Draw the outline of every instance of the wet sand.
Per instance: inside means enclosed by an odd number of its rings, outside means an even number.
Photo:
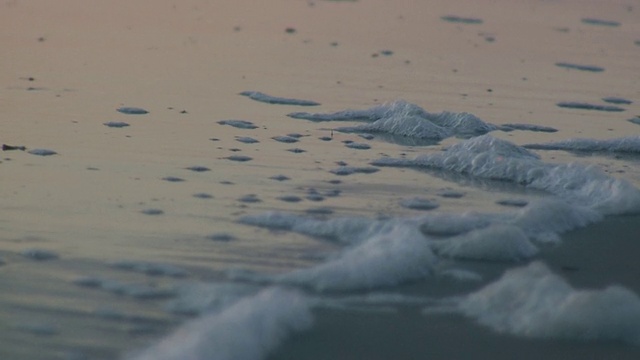
[[[421,147],[402,146],[378,140],[367,141],[371,150],[348,149],[342,141],[366,142],[356,134],[332,132],[333,125],[288,118],[286,114],[296,111],[326,112],[365,108],[401,98],[432,111],[469,112],[493,124],[523,123],[558,128],[556,133],[517,131],[492,133],[520,145],[581,137],[608,139],[640,133],[640,126],[626,120],[639,114],[638,95],[640,10],[623,1],[514,2],[432,1],[273,1],[267,6],[259,1],[217,3],[152,1],[10,1],[0,3],[0,42],[5,50],[0,60],[0,144],[52,150],[58,154],[40,157],[21,150],[3,151],[0,161],[0,288],[7,289],[0,298],[0,358],[66,359],[76,351],[94,359],[110,359],[153,342],[186,319],[163,311],[164,297],[147,300],[79,287],[73,281],[85,276],[102,276],[164,289],[182,280],[167,276],[152,276],[115,269],[107,264],[120,260],[154,261],[186,268],[190,281],[222,279],[229,267],[244,267],[273,274],[314,264],[334,246],[289,233],[276,233],[235,223],[238,216],[275,209],[302,213],[311,207],[330,207],[336,216],[403,216],[421,213],[400,206],[400,200],[418,195],[438,199],[441,211],[502,210],[494,201],[511,192],[526,199],[540,196],[505,187],[497,193],[462,179],[447,179],[408,169],[384,168],[374,175],[337,176],[329,172],[341,161],[363,167],[381,156],[412,157],[425,150]],[[637,218],[615,218],[565,235],[562,247],[546,250],[541,257],[576,286],[600,286],[619,282],[639,293],[632,259]],[[640,162],[637,157],[597,156],[559,151],[538,152],[546,162],[589,162],[640,187]],[[620,113],[558,107],[560,101],[607,105],[600,99],[613,96],[634,100]],[[313,108],[259,103],[238,93],[257,90],[275,96],[320,102]],[[278,200],[284,195],[307,196],[311,188],[326,195],[323,202]],[[41,262],[22,255],[32,248],[53,251],[59,258]],[[104,319],[103,308],[116,308],[145,319]],[[217,123],[231,119],[251,121],[257,129],[240,129]],[[556,66],[556,62],[603,67],[600,73]],[[286,144],[272,138],[293,133],[303,134],[298,143]],[[141,107],[150,113],[132,116],[115,111],[121,107]],[[618,27],[581,22],[594,17],[621,22]],[[438,197],[443,188],[465,193],[462,199]],[[238,241],[211,241],[210,234],[232,233]],[[449,15],[483,20],[468,24],[441,19]],[[237,199],[253,193],[262,201],[248,204]],[[429,149],[435,152],[459,140],[451,138]],[[253,158],[245,163],[228,159],[236,154]],[[253,137],[259,144],[237,142],[236,137]],[[130,124],[120,128],[103,125],[112,121]],[[211,171],[195,172],[187,167],[204,166]],[[279,174],[289,177],[285,182],[269,179]],[[600,238],[613,238],[606,249]],[[592,261],[593,252],[606,256]],[[203,192],[212,198],[193,197]],[[165,181],[170,176],[185,181]]]

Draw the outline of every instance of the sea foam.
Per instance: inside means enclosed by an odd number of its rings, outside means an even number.
[[[482,135],[456,144],[441,152],[419,155],[414,160],[404,159],[384,158],[373,161],[371,165],[382,166],[421,167],[463,174],[469,177],[512,182],[530,188],[546,191],[557,196],[573,205],[587,207],[608,215],[640,212],[640,191],[627,181],[611,177],[594,166],[587,166],[575,163],[557,165],[542,162],[537,155],[520,146],[488,135]]]
[[[381,133],[395,136],[431,140],[441,140],[453,136],[475,136],[499,129],[494,125],[486,122],[474,115],[465,112],[459,113],[452,112],[430,113],[417,105],[400,100],[363,110],[346,110],[329,114],[300,112],[288,114],[290,117],[315,121],[362,121],[367,123],[358,126],[342,127],[335,129],[342,132],[369,133]]]
[[[527,144],[523,146],[529,149],[552,150],[566,150],[571,151],[594,152],[626,153],[635,154],[640,154],[640,136],[631,136],[629,137],[625,137],[612,139],[602,140],[583,138],[574,138],[555,142],[536,144]]]
[[[254,360],[263,359],[291,334],[309,328],[312,324],[311,301],[299,293],[278,288],[267,288],[256,295],[242,299],[218,313],[212,313],[188,322],[166,338],[142,352],[126,357],[132,360],[202,360],[208,359],[231,360]]]
[[[560,277],[554,274],[542,263],[534,262],[528,266],[507,271],[501,279],[476,292],[462,298],[458,305],[460,312],[499,332],[504,332],[527,337],[544,338],[559,338],[583,340],[593,340],[597,339],[620,340],[640,346],[640,299],[637,294],[620,286],[612,286],[599,290],[576,290]]]
[[[431,273],[438,259],[433,253],[429,243],[415,221],[402,219],[374,220],[362,218],[342,218],[327,220],[317,220],[290,214],[273,212],[264,214],[241,217],[240,222],[269,228],[289,230],[346,245],[344,249],[318,265],[278,275],[263,275],[247,273],[233,273],[235,277],[262,282],[273,282],[312,288],[319,291],[366,289],[394,285],[426,276]]]

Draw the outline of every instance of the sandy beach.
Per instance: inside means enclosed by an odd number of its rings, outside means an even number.
[[[627,300],[640,293],[638,254],[640,195],[640,6],[629,1],[382,1],[277,0],[269,1],[29,1],[12,0],[0,2],[0,144],[0,289],[0,359],[146,359],[165,344],[178,344],[166,359],[361,358],[437,359],[491,357],[509,359],[524,352],[534,358],[639,358],[640,345],[640,300]],[[628,324],[585,322],[588,330],[523,329],[510,323],[497,330],[475,310],[482,291],[525,268],[550,279],[571,296],[614,285],[626,288],[618,305],[602,300],[605,309],[629,305]],[[265,332],[242,345],[255,353],[234,353],[237,335],[218,333],[216,312],[232,324],[241,324],[242,307],[254,309],[250,319],[263,319],[262,306],[282,317],[264,319]],[[510,245],[474,248],[473,253],[456,252],[483,237]],[[350,298],[380,293],[396,295],[378,303]],[[256,91],[271,97],[257,101],[240,93]],[[201,329],[177,341],[177,329]],[[201,347],[198,339],[215,338],[210,350]]]

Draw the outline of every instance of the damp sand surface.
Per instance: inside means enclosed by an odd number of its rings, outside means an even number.
[[[524,148],[501,153],[512,161],[538,161],[536,169],[571,163],[594,166],[602,175],[576,171],[599,184],[612,182],[632,200],[640,182],[640,159],[632,152],[601,151],[603,146],[617,147],[620,139],[638,135],[638,126],[629,119],[640,112],[633,74],[638,74],[637,11],[620,0],[585,7],[578,1],[540,3],[501,1],[481,6],[472,1],[452,2],[277,1],[266,8],[256,1],[207,4],[199,2],[119,1],[89,5],[75,0],[15,1],[0,4],[0,40],[7,51],[0,61],[0,96],[3,100],[0,169],[0,287],[7,290],[0,297],[0,359],[142,359],[174,341],[171,335],[180,327],[213,338],[240,339],[261,320],[273,325],[238,348],[222,343],[235,358],[469,358],[511,358],[531,353],[531,358],[639,358],[640,347],[629,340],[640,324],[602,323],[600,338],[558,337],[554,327],[547,337],[529,338],[510,325],[500,332],[451,303],[451,297],[469,297],[517,269],[567,281],[570,290],[603,289],[614,284],[640,295],[632,254],[637,253],[638,215],[615,213],[601,199],[578,194],[598,211],[585,214],[573,207],[576,196],[552,188],[524,186],[515,173],[499,181],[473,169],[459,152],[442,167],[437,161],[443,150],[466,141],[468,136],[439,137],[433,142],[413,141],[411,128],[402,128],[402,140],[387,132],[365,137],[335,129],[362,126],[362,118],[315,122],[286,116],[310,109],[323,114],[368,109],[401,100],[434,114],[447,111],[472,114],[491,126],[487,135],[516,145],[556,143],[575,138],[598,140],[578,153],[557,148],[534,151],[539,160],[509,158]],[[536,220],[539,201],[549,201],[547,209],[568,205],[573,216],[542,239],[540,223],[509,218],[519,210]],[[176,343],[176,359],[199,353],[220,354],[200,343]],[[614,106],[625,111],[594,111],[587,106],[558,107],[561,102],[603,106],[602,98],[629,99]],[[436,210],[404,208],[403,199],[438,199]],[[503,142],[459,146],[470,151],[502,151]],[[597,65],[607,71],[568,71],[557,63]],[[279,104],[251,100],[238,94],[249,91],[272,95]],[[482,246],[486,234],[505,243]],[[275,331],[289,336],[274,342],[268,334]],[[385,239],[403,239],[387,249]],[[573,172],[559,170],[575,185]],[[243,354],[246,349],[265,349],[264,353]],[[630,205],[613,199],[614,209]],[[395,166],[373,166],[380,159]],[[380,252],[388,262],[376,262]],[[238,324],[232,332],[223,324]]]

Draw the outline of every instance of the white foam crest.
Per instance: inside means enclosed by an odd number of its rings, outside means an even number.
[[[402,100],[395,101],[372,107],[368,109],[358,110],[349,109],[332,113],[319,113],[297,112],[288,114],[289,117],[314,121],[363,121],[372,122],[382,118],[395,116],[404,117],[414,116],[425,117],[427,112],[420,107]]]
[[[561,338],[586,340],[603,339],[624,341],[640,346],[640,298],[630,290],[619,286],[611,286],[601,290],[576,290],[560,277],[554,274],[542,263],[534,262],[528,266],[507,271],[501,279],[472,294],[462,298],[458,304],[459,310],[466,315],[474,318],[480,323],[500,332],[504,332],[527,337],[546,338]]]
[[[358,218],[354,217],[323,220],[308,218],[292,214],[272,211],[261,214],[243,216],[239,220],[241,223],[275,229],[288,230],[307,235],[326,239],[338,242],[344,244],[357,244],[377,234],[387,231],[395,225],[388,221],[381,221],[364,218]]]
[[[126,358],[134,360],[252,360],[263,359],[292,333],[307,329],[312,325],[313,319],[310,309],[311,301],[299,293],[277,288],[268,288],[254,296],[243,299],[219,313],[206,315],[186,323],[171,335],[140,353]]]
[[[452,131],[456,134],[463,135],[481,135],[497,129],[495,125],[487,123],[478,117],[472,114],[464,112],[458,113],[446,111],[439,113],[430,113],[426,118],[430,121],[439,126]]]
[[[529,186],[545,190],[558,195],[571,203],[590,207],[608,215],[640,212],[640,190],[625,180],[612,177],[603,172],[595,166],[585,166],[575,163],[554,166],[546,166],[547,171],[533,178]]]
[[[640,212],[640,191],[625,180],[611,177],[594,167],[574,163],[561,165],[547,164],[538,160],[538,156],[521,147],[504,140],[494,138],[489,135],[483,135],[454,145],[442,152],[420,155],[413,160],[395,159],[384,159],[371,163],[380,166],[412,166],[446,170],[481,178],[514,182],[532,188],[547,191],[574,205],[589,207],[607,215]]]
[[[407,222],[397,224],[371,237],[356,246],[348,248],[326,262],[310,268],[297,270],[274,277],[275,281],[303,286],[309,286],[319,291],[332,290],[346,290],[363,289],[395,285],[402,282],[423,277],[430,273],[437,260],[430,248],[428,241],[415,225],[411,227]]]
[[[234,303],[243,297],[255,294],[258,290],[256,286],[246,284],[226,283],[198,283],[197,282],[180,284],[176,289],[176,298],[168,302],[166,307],[167,311],[174,313],[194,315],[203,313],[207,311],[218,311]]]
[[[565,150],[574,151],[597,152],[631,153],[640,153],[640,136],[632,136],[628,137],[623,137],[619,138],[602,140],[586,138],[575,138],[554,142],[538,144],[529,144],[523,146],[527,148],[546,150]]]
[[[363,121],[369,124],[352,127],[339,128],[338,131],[351,132],[369,132],[382,133],[422,139],[439,140],[455,135],[479,135],[498,129],[495,125],[487,123],[476,116],[465,112],[457,113],[447,111],[439,113],[429,113],[419,106],[402,100],[398,100],[362,110],[346,110],[333,113],[317,113],[297,112],[288,114],[290,117],[315,121]]]
[[[454,135],[454,131],[437,125],[425,118],[417,116],[396,116],[382,118],[372,123],[353,127],[342,127],[337,129],[338,131],[347,132],[385,133],[408,137],[413,137],[421,139],[437,140],[441,140]]]
[[[459,214],[435,213],[419,218],[420,228],[423,233],[430,236],[450,236],[462,234],[473,230],[483,228],[490,225],[496,219],[496,215],[473,212],[467,212]]]
[[[433,248],[438,255],[457,259],[514,262],[520,261],[531,258],[538,253],[537,247],[530,242],[528,237],[520,228],[513,226],[498,224],[447,239],[433,242]]]
[[[557,234],[588,225],[602,220],[603,215],[597,211],[587,207],[572,205],[560,199],[540,199],[542,200],[532,201],[528,206],[514,212],[514,217],[507,222],[514,225],[522,229],[530,238],[540,242],[555,242],[559,241]]]

